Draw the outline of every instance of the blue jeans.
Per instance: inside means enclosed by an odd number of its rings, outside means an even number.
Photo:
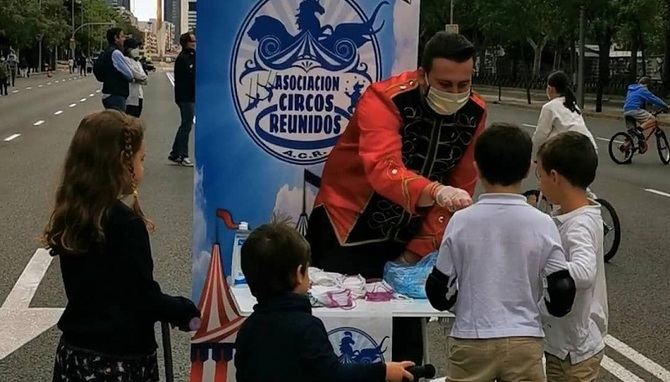
[[[102,99],[102,103],[105,109],[114,109],[125,113],[126,109],[126,97],[115,95],[110,95]]]
[[[185,158],[189,156],[188,151],[189,135],[192,128],[195,110],[195,103],[189,102],[178,103],[180,111],[181,119],[181,123],[176,134],[170,155],[173,158]]]

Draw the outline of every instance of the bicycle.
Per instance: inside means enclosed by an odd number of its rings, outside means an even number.
[[[601,207],[601,214],[603,221],[603,244],[604,260],[607,264],[616,254],[620,245],[621,235],[620,221],[617,213],[612,204],[606,200],[601,198],[593,198]],[[537,208],[546,213],[550,213],[555,207],[542,195],[540,191],[536,189],[531,189],[523,193],[531,205],[533,205]],[[531,197],[535,197],[535,202],[531,203]]]
[[[612,160],[618,164],[631,164],[634,153],[644,154],[648,148],[648,141],[653,134],[656,137],[657,149],[661,162],[666,165],[670,164],[670,146],[665,133],[660,127],[658,121],[647,136],[644,130],[633,117],[626,116],[625,121],[628,131],[615,133],[609,141],[609,154]],[[657,111],[651,114],[655,117],[665,111]]]

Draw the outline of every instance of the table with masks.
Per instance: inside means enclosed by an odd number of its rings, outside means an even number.
[[[424,363],[430,363],[426,327],[429,319],[452,318],[454,314],[435,310],[426,298],[423,286],[427,277],[435,262],[437,253],[424,258],[419,264],[411,266],[388,262],[386,265],[383,280],[366,280],[360,275],[348,276],[332,272],[327,272],[310,266],[309,273],[311,285],[308,295],[312,306],[314,315],[321,318],[330,318],[405,317],[423,318],[422,329],[424,352]],[[256,301],[246,284],[231,286],[231,294],[241,315],[246,316],[251,314]]]

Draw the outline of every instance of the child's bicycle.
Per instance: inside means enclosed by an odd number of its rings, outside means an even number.
[[[634,118],[630,117],[625,117],[625,121],[627,129],[627,132],[618,132],[609,140],[609,154],[612,160],[618,164],[628,164],[632,162],[632,158],[635,153],[644,154],[648,148],[648,142],[652,135],[656,135],[656,146],[661,162],[666,165],[670,163],[670,147],[665,132],[660,128],[658,122],[647,135]],[[657,111],[653,113],[654,117],[665,111]]]
[[[613,206],[607,201],[601,198],[594,198],[595,201],[601,205],[601,214],[603,221],[604,234],[603,237],[603,243],[604,261],[609,262],[616,254],[620,244],[621,236],[620,222],[617,214]],[[523,193],[531,205],[546,213],[550,213],[553,209],[553,205],[545,198],[541,194],[539,190],[535,189],[531,189]]]

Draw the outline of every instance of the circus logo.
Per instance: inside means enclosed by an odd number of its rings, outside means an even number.
[[[354,0],[331,1],[321,0],[287,0],[281,1],[261,0],[247,16],[236,38],[231,65],[231,90],[237,114],[250,137],[269,154],[285,162],[301,165],[309,165],[323,162],[345,129],[364,90],[370,83],[380,80],[382,67],[380,49],[377,36],[386,23],[378,13],[390,2],[382,0],[368,16]]]
[[[370,363],[385,362],[384,355],[387,349],[384,344],[389,338],[388,336],[384,337],[378,344],[373,337],[364,331],[353,327],[340,327],[328,332],[329,339],[337,355],[340,362],[344,364],[355,363],[369,364]]]

